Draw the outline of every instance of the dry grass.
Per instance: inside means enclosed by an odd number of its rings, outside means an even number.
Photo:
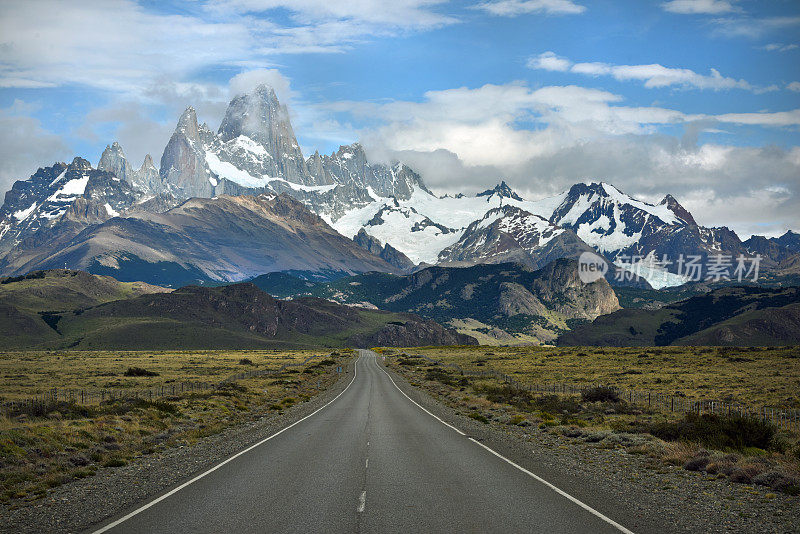
[[[311,398],[337,380],[336,366],[344,364],[350,353],[337,353],[334,357],[312,360],[302,367],[292,367],[281,373],[240,380],[211,391],[182,394],[152,401],[120,400],[85,406],[63,404],[54,407],[45,416],[35,417],[24,414],[12,418],[0,416],[0,502],[43,497],[50,488],[71,480],[93,475],[99,468],[121,466],[139,456],[172,446],[191,444],[228,426],[268,413],[275,413]],[[3,353],[1,388],[7,398],[18,398],[48,390],[53,387],[86,388],[144,388],[174,381],[199,380],[216,383],[240,372],[255,369],[274,369],[285,363],[300,362],[314,353],[309,351],[222,351],[218,352],[116,353],[112,352],[80,353],[59,352],[37,353]],[[122,375],[131,366],[158,372],[159,376],[127,377]],[[238,363],[246,356],[254,365]]]
[[[673,395],[678,392],[690,399],[718,400],[779,408],[800,408],[800,347],[772,348],[686,347],[612,348],[577,347],[573,348],[518,347],[430,347],[419,349],[407,349],[408,354],[422,354],[447,363],[455,363],[466,369],[479,370],[489,367],[510,375],[521,382],[536,384],[565,383],[580,385],[589,384],[609,384],[625,389],[650,390],[656,393]]]

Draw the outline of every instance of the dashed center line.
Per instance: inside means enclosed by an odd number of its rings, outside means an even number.
[[[369,459],[367,458],[365,462],[365,468],[368,468],[369,463]]]
[[[364,512],[366,503],[366,490],[363,490],[359,498],[359,502],[357,508],[357,512],[362,513]]]

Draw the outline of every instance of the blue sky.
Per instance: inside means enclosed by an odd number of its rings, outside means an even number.
[[[360,139],[373,159],[403,159],[416,168],[436,191],[476,191],[504,179],[529,197],[542,197],[589,178],[609,181],[633,195],[655,201],[672,192],[706,225],[729,225],[742,235],[800,230],[800,4],[792,1],[679,0],[667,1],[495,0],[364,0],[337,2],[317,0],[222,0],[172,3],[111,0],[100,2],[0,2],[0,190],[41,166],[80,155],[96,163],[105,145],[118,139],[136,166],[149,151],[157,162],[182,109],[192,104],[200,118],[216,128],[232,95],[263,81],[272,84],[289,107],[303,151],[327,151]]]

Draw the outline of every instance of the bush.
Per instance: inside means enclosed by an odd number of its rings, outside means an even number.
[[[705,470],[711,459],[706,455],[702,455],[689,459],[684,466],[684,469],[691,471],[701,471]]]
[[[755,447],[766,450],[772,446],[776,431],[775,426],[765,421],[755,418],[736,415],[726,416],[721,416],[710,414],[700,415],[693,413],[688,413],[681,421],[662,423],[650,426],[647,431],[653,435],[666,441],[687,441],[700,443],[708,447],[723,450],[731,449],[741,451],[748,447]]]
[[[146,377],[159,376],[159,372],[150,371],[142,368],[136,367],[130,367],[125,371],[124,376],[133,377]]]
[[[481,414],[477,412],[473,412],[469,414],[468,413],[468,417],[485,424],[488,424],[489,422],[488,418]]]
[[[441,369],[437,368],[428,368],[426,371],[426,379],[430,381],[437,381],[443,384],[453,386],[457,385],[452,376],[447,372]]]
[[[248,358],[241,358],[238,363],[240,364],[238,365],[247,365],[251,366],[255,365],[252,360],[251,360]]]
[[[605,386],[596,386],[582,391],[581,396],[584,402],[619,402],[620,398],[616,390],[613,388]]]

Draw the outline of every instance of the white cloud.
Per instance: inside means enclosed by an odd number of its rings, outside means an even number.
[[[718,121],[738,124],[781,127],[788,126],[795,126],[800,125],[800,109],[790,110],[792,111],[776,112],[740,113],[731,113],[713,116]]]
[[[416,29],[430,29],[454,23],[458,21],[453,17],[436,12],[435,7],[448,3],[448,0],[359,0],[341,1],[319,0],[217,0],[209,3],[211,11],[250,13],[260,13],[279,8],[289,10],[303,23],[337,20],[346,20],[355,23],[397,28]]]
[[[786,88],[792,91],[799,92],[800,92],[800,82],[795,81],[788,84],[787,84]]]
[[[716,33],[730,37],[736,37],[757,38],[762,36],[767,33],[795,27],[800,25],[800,16],[779,16],[775,17],[756,18],[752,17],[723,18],[717,19],[713,22],[716,26]]]
[[[788,44],[775,43],[771,43],[758,48],[766,51],[770,51],[785,52],[796,49],[800,46],[794,43]]]
[[[246,71],[236,75],[229,81],[230,95],[231,97],[249,92],[262,83],[270,86],[274,89],[279,100],[284,104],[288,104],[292,96],[292,92],[290,88],[290,81],[276,69],[253,69],[255,70]]]
[[[567,58],[557,56],[551,50],[529,59],[527,63],[528,68],[555,71],[568,71],[578,74],[593,76],[611,76],[620,81],[643,81],[646,88],[657,88],[674,86],[716,90],[731,89],[741,89],[756,92],[761,92],[774,89],[756,87],[742,79],[737,80],[733,78],[722,76],[718,70],[712,68],[709,75],[704,75],[697,73],[690,69],[665,67],[659,64],[635,65],[616,65],[600,62],[584,62],[576,63]]]
[[[250,56],[251,34],[243,25],[220,22],[206,22],[190,16],[154,14],[127,0],[110,0],[102,2],[73,2],[66,4],[53,0],[38,2],[11,2],[3,4],[3,15],[0,19],[0,33],[6,46],[0,62],[0,86],[35,87],[76,84],[127,93],[138,91],[154,77],[166,74],[178,79],[200,67],[216,63],[234,63]]]
[[[662,9],[671,12],[681,14],[719,14],[732,12],[740,10],[732,2],[725,0],[672,0],[661,4]]]
[[[37,88],[76,84],[136,96],[156,80],[164,77],[181,82],[204,68],[220,66],[254,69],[272,66],[275,54],[320,53],[339,53],[373,36],[392,35],[399,31],[425,30],[457,22],[454,18],[439,14],[432,9],[443,0],[394,0],[343,2],[308,0],[221,1],[204,4],[197,14],[167,14],[151,11],[131,0],[76,0],[66,4],[57,0],[43,0],[36,2],[5,2],[0,20],[0,87]],[[296,16],[284,26],[264,18],[246,15],[248,11],[261,11],[284,7]]]
[[[577,4],[570,0],[495,0],[477,4],[475,7],[493,15],[509,17],[513,17],[521,15],[534,13],[557,14],[578,14],[582,13],[586,10],[585,6]]]
[[[531,58],[527,61],[527,68],[536,69],[565,72],[569,70],[572,65],[571,61],[565,58],[557,56],[553,51],[548,51]]]
[[[38,119],[19,114],[32,112],[37,106],[22,101],[16,100],[10,107],[0,110],[0,191],[5,191],[17,180],[28,178],[38,168],[70,157],[68,148],[59,136],[45,130]]]

